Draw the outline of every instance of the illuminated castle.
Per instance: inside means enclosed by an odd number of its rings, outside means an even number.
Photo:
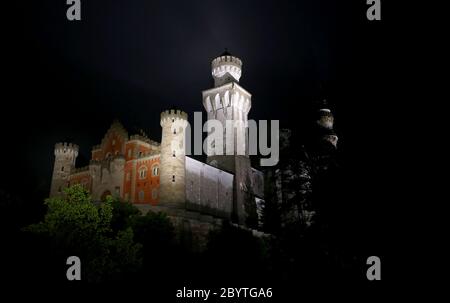
[[[248,218],[255,215],[256,206],[263,200],[263,174],[250,166],[250,159],[247,153],[240,155],[214,155],[214,151],[209,154],[206,164],[185,155],[184,139],[186,135],[184,131],[188,115],[181,110],[169,110],[161,113],[160,120],[162,131],[161,143],[156,142],[143,135],[129,135],[126,129],[117,121],[112,124],[99,145],[93,147],[90,163],[87,167],[76,168],[75,163],[78,153],[78,146],[71,143],[57,143],[55,147],[55,157],[50,196],[63,195],[63,188],[79,183],[91,192],[93,200],[98,201],[104,200],[106,196],[111,195],[140,206],[158,207],[195,212],[222,219],[230,219],[239,224],[246,225]],[[212,61],[212,74],[216,87],[203,91],[203,104],[209,119],[216,119],[224,123],[229,120],[242,122],[236,131],[244,134],[247,123],[247,115],[251,107],[251,95],[238,84],[241,74],[242,63],[240,59],[226,52]],[[236,150],[247,150],[246,143],[233,139],[232,143]]]

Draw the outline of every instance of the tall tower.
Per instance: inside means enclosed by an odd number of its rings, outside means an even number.
[[[70,143],[56,143],[54,151],[55,158],[50,192],[50,197],[60,196],[63,192],[63,189],[67,187],[68,179],[72,169],[75,167],[75,162],[78,155],[79,148],[77,145]]]
[[[235,160],[238,155],[248,159],[248,151],[246,129],[248,125],[247,115],[251,107],[251,94],[238,84],[242,71],[242,61],[226,51],[212,61],[212,75],[216,87],[202,92],[203,98],[203,104],[207,114],[208,120],[216,120],[221,122],[224,132],[222,138],[222,149],[213,142],[213,146],[208,146],[207,151],[207,163],[217,167],[228,171],[235,172]]]
[[[338,137],[334,131],[334,118],[332,113],[325,98],[324,100],[320,102],[318,112],[318,118],[316,122],[319,126],[321,134],[321,139],[326,143],[330,143],[333,148],[337,148]]]
[[[208,146],[207,151],[207,163],[218,168],[234,173],[233,219],[240,224],[245,224],[246,219],[248,212],[246,208],[246,204],[249,197],[251,174],[251,170],[250,159],[248,154],[247,137],[248,118],[247,117],[251,107],[251,94],[238,84],[242,73],[242,61],[238,58],[226,51],[212,61],[212,76],[214,80],[214,88],[209,89],[202,92],[203,98],[203,104],[207,114],[208,120],[213,120],[220,121],[224,130],[223,135],[222,146],[218,146],[214,143]]]
[[[179,110],[168,110],[161,113],[161,117],[160,124],[162,128],[161,153],[160,164],[160,204],[172,207],[183,207],[185,202],[185,133],[188,115],[184,112]]]

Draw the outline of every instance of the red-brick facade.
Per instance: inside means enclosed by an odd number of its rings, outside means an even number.
[[[100,173],[93,167],[98,166],[102,174],[109,171],[111,162],[115,159],[124,159],[123,170],[116,171],[113,178],[116,180],[114,186],[108,187],[108,183],[102,182],[100,190],[97,195],[101,198],[109,193],[119,197],[123,200],[136,203],[157,205],[159,201],[160,171],[160,147],[158,143],[149,139],[144,135],[140,135],[128,136],[127,132],[119,122],[114,122],[104,137],[100,145],[94,146],[92,150],[91,164],[86,167],[73,169],[68,179],[68,185],[81,184],[88,190],[92,192],[96,192],[94,177],[92,174]],[[117,185],[117,178],[121,179]]]

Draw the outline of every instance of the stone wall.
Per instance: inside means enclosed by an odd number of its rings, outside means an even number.
[[[166,214],[175,228],[176,236],[176,240],[183,245],[193,251],[203,251],[206,247],[208,240],[208,236],[211,231],[220,229],[223,224],[223,220],[209,215],[202,214],[198,212],[163,206],[154,206],[146,204],[136,205],[136,207],[145,215],[149,210],[156,213],[160,212]]]
[[[121,197],[121,193],[123,189],[124,172],[125,160],[123,156],[116,156],[110,160],[99,162],[92,161],[89,167],[89,172],[92,179],[92,197],[94,201],[99,201],[105,193],[109,192],[112,195],[116,197]]]
[[[233,202],[233,176],[232,174],[196,160],[186,156],[186,208],[189,210],[199,211],[203,213],[212,215],[223,218],[230,218],[232,212]]]

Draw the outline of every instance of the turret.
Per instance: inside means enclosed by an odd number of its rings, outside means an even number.
[[[160,204],[173,207],[184,207],[185,201],[185,130],[188,124],[187,120],[188,116],[185,112],[178,110],[168,110],[161,113],[161,117],[160,124],[162,128],[161,150],[160,167]]]
[[[63,194],[63,189],[67,187],[68,182],[68,178],[72,170],[75,166],[76,159],[78,155],[79,148],[78,145],[70,143],[56,143],[54,151],[55,158],[50,192],[50,197],[54,197]]]
[[[218,87],[224,84],[232,82],[239,82],[241,75],[242,71],[242,61],[238,58],[232,55],[226,50],[226,51],[212,61],[212,75],[214,79],[215,87]]]
[[[246,133],[248,122],[248,114],[251,108],[251,94],[238,84],[241,74],[242,61],[226,51],[212,61],[212,73],[215,83],[215,87],[202,92],[203,98],[203,104],[207,114],[208,120],[219,121],[222,125],[224,132],[221,145],[213,144],[208,144],[206,148],[207,158],[207,163],[218,168],[232,172],[235,172],[235,160],[236,156],[246,156],[248,152]]]
[[[337,145],[338,138],[333,128],[334,126],[334,118],[332,113],[328,105],[326,100],[323,100],[320,104],[318,111],[318,118],[316,122],[319,125],[321,133],[321,139],[326,142],[331,143],[335,149]]]

